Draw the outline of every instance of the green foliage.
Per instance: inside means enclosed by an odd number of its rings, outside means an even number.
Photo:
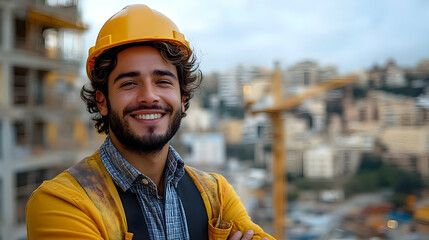
[[[378,177],[378,184],[380,188],[384,188],[391,187],[393,182],[394,182],[399,170],[395,167],[391,166],[384,166],[377,171]]]
[[[382,87],[377,90],[380,90],[391,93],[401,95],[413,97],[417,97],[423,93],[424,92],[424,88],[413,88],[408,86],[406,87],[395,87],[397,88],[389,87]]]
[[[423,186],[423,183],[421,178],[419,174],[403,171],[399,171],[395,178],[394,177],[393,187],[394,191],[400,193],[408,194],[412,194],[422,190]]]
[[[380,179],[376,169],[372,171],[367,170],[367,171],[362,172],[355,175],[346,185],[345,189],[345,193],[346,197],[348,197],[354,194],[359,193],[367,192],[371,192],[375,191],[379,189],[380,183],[379,185]]]
[[[349,197],[355,193],[371,192],[387,188],[391,188],[394,192],[393,198],[392,200],[395,206],[402,206],[405,200],[405,196],[409,194],[415,194],[421,191],[423,187],[423,182],[419,174],[413,173],[391,166],[382,166],[374,169],[364,168],[359,172],[346,184],[345,191],[346,197]],[[374,163],[374,158],[366,158],[366,160],[370,159],[369,163]]]
[[[370,170],[374,170],[379,169],[381,168],[383,164],[382,160],[380,156],[373,153],[365,153],[362,155],[361,162],[361,163],[359,167],[359,172]]]
[[[228,144],[226,147],[226,152],[227,156],[235,158],[240,160],[241,161],[247,161],[255,158],[254,153],[254,144]]]
[[[298,189],[307,190],[316,190],[325,189],[329,189],[331,185],[331,182],[327,181],[315,180],[311,180],[302,178],[297,180],[296,181],[296,186]]]
[[[388,165],[384,165],[381,157],[373,153],[367,153],[362,156],[360,165],[357,174],[346,181],[343,185],[344,192],[347,198],[355,194],[369,192],[373,192],[388,188],[393,189],[392,203],[397,207],[404,206],[407,195],[412,194],[418,194],[424,187],[423,181],[420,175],[414,172],[406,171],[394,166]],[[299,195],[299,190],[312,190],[329,189],[335,183],[327,181],[305,179],[301,178],[295,179],[291,178],[288,180],[293,180],[297,190],[297,191],[293,193]],[[296,196],[289,196],[292,199]]]
[[[367,95],[368,90],[360,87],[354,86],[353,89],[353,97],[356,99],[362,99],[366,97]]]
[[[298,199],[299,195],[299,190],[297,189],[294,190],[289,192],[288,193],[287,197],[288,201],[294,201]]]
[[[302,177],[302,175],[298,175],[290,173],[287,173],[287,175],[285,177],[287,181],[287,182],[292,183],[296,181],[297,180]]]

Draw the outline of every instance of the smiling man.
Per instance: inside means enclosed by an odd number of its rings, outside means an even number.
[[[65,171],[53,179],[45,182],[34,192],[27,205],[27,239],[208,239],[228,239],[232,240],[273,239],[251,220],[233,189],[223,177],[217,174],[203,172],[186,165],[169,142],[177,131],[188,107],[194,91],[199,87],[202,77],[189,44],[170,19],[144,5],[132,5],[123,9],[109,19],[101,29],[94,46],[88,51],[87,72],[92,86],[82,88],[81,95],[93,117],[98,132],[107,134],[106,140],[95,153]]]

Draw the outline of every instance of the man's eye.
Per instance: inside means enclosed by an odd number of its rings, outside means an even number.
[[[158,84],[162,84],[162,85],[166,84],[167,85],[171,85],[172,84],[171,81],[167,80],[160,80],[159,79]]]
[[[122,87],[131,86],[137,84],[135,82],[129,81],[127,82],[125,82],[120,85]]]

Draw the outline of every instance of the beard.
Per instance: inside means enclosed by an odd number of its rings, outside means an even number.
[[[148,127],[148,134],[139,137],[130,127],[128,122],[124,121],[124,117],[121,119],[118,113],[111,109],[109,101],[107,101],[107,105],[109,113],[109,125],[110,129],[123,147],[129,151],[147,154],[154,154],[162,150],[162,149],[171,139],[176,133],[180,126],[182,117],[181,108],[178,108],[174,113],[171,107],[163,107],[156,105],[148,107],[146,106],[139,106],[126,108],[123,112],[123,116],[132,111],[143,109],[161,109],[172,116],[166,132],[162,134],[155,134],[155,127]]]

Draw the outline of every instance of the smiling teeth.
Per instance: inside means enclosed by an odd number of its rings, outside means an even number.
[[[136,119],[151,120],[162,118],[160,117],[163,115],[159,114],[145,114],[143,115],[136,115],[135,117]]]

